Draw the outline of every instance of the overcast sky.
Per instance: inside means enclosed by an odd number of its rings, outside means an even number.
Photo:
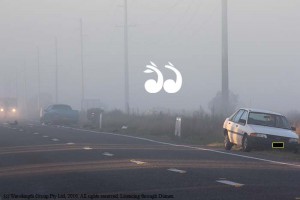
[[[58,42],[59,84],[59,102],[69,104],[75,108],[80,108],[81,90],[80,29],[80,18],[83,22],[83,48],[86,98],[98,98],[110,108],[124,108],[124,44],[123,29],[124,15],[123,0],[0,0],[0,65],[1,69],[0,90],[1,97],[18,95],[20,101],[24,101],[26,93],[28,100],[37,95],[37,46],[40,52],[41,92],[50,94],[55,100],[55,36]],[[197,109],[201,106],[207,109],[208,103],[221,88],[221,0],[128,0],[128,16],[130,106],[142,110],[155,107],[180,110],[182,109],[191,110]],[[300,92],[299,87],[300,65],[300,0],[228,0],[229,62],[229,87],[232,92],[239,95],[240,105],[281,111],[300,109]],[[183,86],[177,94],[169,94],[163,91],[156,94],[148,94],[144,88],[145,81],[154,77],[150,74],[142,73],[151,60],[161,68],[165,78],[174,78],[174,74],[163,69],[167,62],[173,63],[183,76]]]

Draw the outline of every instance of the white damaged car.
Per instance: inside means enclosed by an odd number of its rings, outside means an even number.
[[[224,145],[226,150],[230,150],[233,145],[241,146],[244,151],[249,151],[254,148],[273,148],[290,149],[297,153],[299,146],[298,142],[300,137],[295,133],[296,128],[291,127],[286,117],[278,113],[262,110],[245,108],[241,108],[228,118],[227,117],[223,125],[224,133]]]

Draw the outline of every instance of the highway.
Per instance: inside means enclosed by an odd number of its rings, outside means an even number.
[[[0,189],[1,199],[231,199],[273,199],[300,199],[300,162],[296,161],[258,155],[254,152],[247,153],[238,151],[226,151],[221,149],[198,146],[180,145],[113,133],[106,133],[62,126],[44,125],[32,122],[25,122],[18,125],[0,124]]]

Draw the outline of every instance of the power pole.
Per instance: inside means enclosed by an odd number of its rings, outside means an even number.
[[[125,85],[125,111],[128,115],[130,111],[129,100],[129,79],[128,54],[128,34],[127,9],[127,0],[124,0],[124,66],[125,68],[124,73]]]
[[[37,64],[38,78],[38,96],[37,100],[38,112],[40,111],[40,58],[39,58],[40,56],[39,47],[37,47]]]
[[[81,86],[82,90],[81,97],[81,111],[83,111],[83,102],[85,98],[84,83],[84,70],[83,55],[83,32],[82,23],[82,19],[80,19],[80,37],[81,53],[81,76],[82,74],[81,79]]]
[[[227,8],[227,0],[222,0],[222,102],[223,114],[227,114],[228,110],[229,100],[229,90],[228,71],[228,35]]]
[[[19,100],[18,101],[19,97],[18,84],[18,67],[16,67],[16,72],[15,76],[16,74],[15,79],[15,89],[16,93],[15,96],[18,102]]]
[[[55,36],[55,60],[56,64],[55,77],[55,101],[57,105],[58,102],[58,59],[57,44],[57,39]]]
[[[24,115],[26,114],[28,117],[28,110],[27,106],[28,102],[27,100],[28,96],[27,91],[27,72],[26,63],[24,60],[24,108],[25,112]]]

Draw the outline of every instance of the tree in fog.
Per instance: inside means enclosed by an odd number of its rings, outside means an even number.
[[[222,107],[223,103],[222,92],[219,91],[210,101],[208,105],[209,109],[210,109],[211,113],[213,116],[218,115],[228,115],[234,112],[237,107],[239,100],[239,99],[238,95],[235,94],[230,91],[229,93],[229,97],[228,108],[226,109],[228,112],[229,113],[224,113],[223,114],[224,110]]]

